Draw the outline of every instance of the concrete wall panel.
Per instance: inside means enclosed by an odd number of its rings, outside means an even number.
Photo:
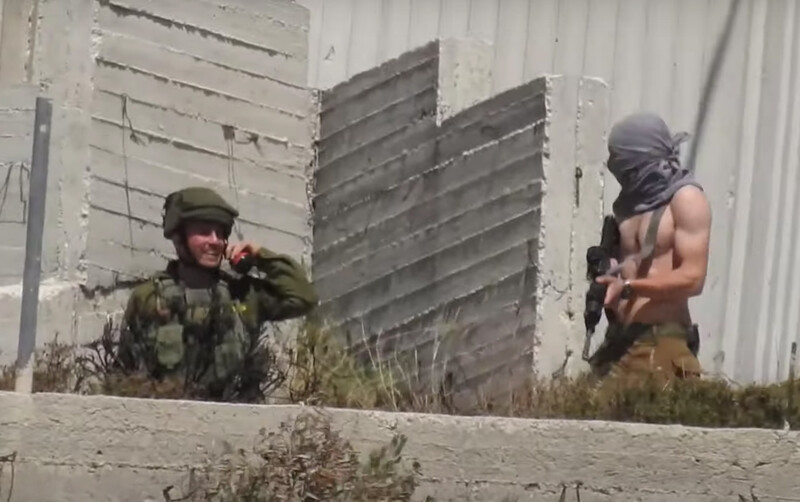
[[[29,185],[34,121],[34,112],[36,95],[34,87],[21,85],[0,90],[0,230],[3,236],[0,246],[0,286],[20,282],[23,273],[24,263],[24,250],[26,235],[27,205]]]
[[[478,102],[488,92],[480,81],[464,94],[464,84],[473,80],[465,73],[460,85],[454,85],[451,74],[471,59],[472,42],[449,40],[429,44],[334,87],[322,95],[321,136],[314,203],[314,279],[325,308],[351,345],[373,347],[386,357],[413,357],[422,366],[447,364],[460,386],[471,391],[493,379],[508,386],[532,370],[550,372],[562,365],[565,352],[581,342],[573,319],[582,293],[576,285],[586,281],[575,272],[582,259],[573,249],[574,225],[599,222],[602,184],[599,168],[608,109],[602,81],[541,78]],[[576,176],[576,166],[585,170],[586,179]],[[583,207],[578,194],[585,185]],[[443,114],[439,107],[456,105]],[[446,351],[438,347],[448,337]]]
[[[307,41],[303,23],[282,23],[268,12],[203,1],[191,7],[182,0],[167,3],[138,0],[130,2],[104,1],[97,12],[99,44],[92,115],[91,146],[93,157],[91,206],[101,213],[92,220],[87,255],[90,285],[108,285],[108,271],[133,278],[148,274],[156,263],[170,255],[170,247],[159,233],[163,198],[169,192],[192,183],[219,189],[240,210],[243,222],[260,229],[245,236],[284,251],[298,251],[309,237],[306,170],[312,159],[311,145],[315,131],[316,115],[312,93],[304,87]],[[270,232],[283,234],[284,248],[278,248],[268,239]]]
[[[387,443],[395,432],[408,436],[404,459],[420,461],[422,476],[415,501],[430,495],[443,502],[465,500],[494,502],[506,499],[523,501],[558,500],[566,484],[566,500],[577,500],[576,484],[582,501],[638,500],[646,502],[749,500],[751,492],[760,500],[793,500],[800,489],[796,473],[800,465],[797,431],[706,429],[621,423],[450,416],[327,409],[311,411],[324,414],[361,455]],[[42,394],[30,396],[0,392],[0,453],[17,452],[13,501],[86,502],[116,500],[163,500],[162,491],[168,484],[183,488],[188,480],[188,469],[226,451],[251,450],[259,429],[277,433],[279,425],[310,409],[296,406],[254,406]],[[5,468],[0,479],[4,491],[9,485],[10,469]]]
[[[111,32],[147,40],[187,54],[196,54],[199,58],[222,65],[257,74],[294,86],[304,87],[307,79],[307,62],[303,48],[305,38],[303,26],[276,26],[272,23],[267,23],[271,29],[262,31],[274,39],[267,44],[243,40],[218,28],[214,17],[199,18],[193,14],[197,9],[184,9],[177,12],[171,6],[163,7],[160,2],[141,1],[129,3],[110,0],[104,3],[104,12],[98,12],[98,24]],[[213,6],[216,11],[225,4],[218,3]],[[296,12],[301,13],[305,10],[294,6]],[[199,6],[212,4],[203,0]],[[162,9],[169,9],[174,12],[167,13]],[[252,17],[252,9],[247,11]]]
[[[280,55],[305,60],[307,53],[306,21],[302,9],[294,9],[294,16],[288,23],[283,20],[263,13],[252,7],[252,2],[241,2],[237,7],[233,8],[225,2],[182,0],[173,0],[167,3],[156,0],[134,0],[116,1],[112,0],[107,4],[118,12],[128,11],[126,15],[151,18],[159,23],[201,33],[211,38],[265,51],[273,56]],[[288,13],[291,9],[283,9],[281,13]]]

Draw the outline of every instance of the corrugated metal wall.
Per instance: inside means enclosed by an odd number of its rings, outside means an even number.
[[[794,200],[798,185],[798,136],[800,132],[800,84],[797,73],[800,63],[800,6],[796,0],[744,0],[712,104],[698,158],[698,176],[705,185],[714,210],[710,269],[705,293],[692,304],[702,330],[701,358],[707,369],[719,371],[739,381],[772,380],[787,375],[790,343],[798,338],[800,312],[800,231],[796,225]],[[297,0],[310,9],[310,85],[324,89],[437,37],[477,37],[494,43],[493,86],[496,93],[545,73],[599,76],[612,87],[611,119],[645,108],[662,114],[673,129],[693,129],[704,78],[731,1],[719,0]],[[612,181],[606,187],[606,206],[610,205],[617,188]]]

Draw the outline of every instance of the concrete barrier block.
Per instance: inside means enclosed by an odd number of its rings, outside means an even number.
[[[187,470],[228,449],[251,448],[260,428],[275,433],[281,422],[290,422],[301,412],[321,413],[362,454],[387,443],[396,432],[408,436],[404,458],[421,463],[422,477],[415,501],[431,495],[441,502],[465,500],[495,502],[509,496],[518,501],[558,500],[566,485],[567,500],[576,500],[576,485],[582,500],[594,502],[621,500],[665,502],[737,500],[739,495],[749,497],[751,490],[762,500],[792,500],[800,491],[800,454],[797,449],[800,432],[747,429],[714,429],[569,420],[533,420],[493,417],[470,417],[332,409],[313,409],[301,406],[260,406],[46,394],[24,395],[0,392],[0,455],[17,451],[17,475],[13,500],[47,502],[162,500],[161,492],[168,484],[179,486],[187,480]],[[9,469],[3,469],[2,487],[8,486]]]
[[[359,75],[323,94],[320,149],[314,204],[314,272],[326,314],[344,331],[343,337],[365,343],[403,335],[397,346],[423,353],[441,324],[460,323],[448,314],[456,303],[520,273],[516,298],[510,303],[494,303],[494,312],[532,308],[535,324],[498,323],[496,329],[513,331],[471,330],[484,338],[475,347],[495,341],[515,354],[526,354],[534,371],[544,377],[563,367],[570,373],[581,367],[583,297],[586,291],[584,249],[595,240],[602,213],[602,166],[608,108],[608,88],[602,81],[551,75],[537,79],[487,99],[491,90],[490,45],[475,40],[440,40]],[[502,372],[501,365],[475,357],[460,359],[466,367],[459,369],[463,383],[486,380],[485,367]],[[411,114],[418,97],[432,86],[436,89],[436,113]],[[474,303],[457,313],[460,318],[470,318]],[[536,197],[519,197],[528,188],[536,186]],[[456,361],[455,353],[441,356]]]
[[[488,98],[492,92],[492,63],[494,55],[494,47],[489,43],[476,39],[442,39],[440,43],[437,120],[437,124],[441,125],[446,119]]]

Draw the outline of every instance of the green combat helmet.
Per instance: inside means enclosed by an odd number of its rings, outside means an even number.
[[[170,239],[186,220],[201,220],[218,222],[224,225],[229,236],[235,218],[239,215],[237,210],[229,204],[217,193],[210,189],[202,187],[189,187],[169,194],[165,199],[163,221],[163,234],[165,238]]]

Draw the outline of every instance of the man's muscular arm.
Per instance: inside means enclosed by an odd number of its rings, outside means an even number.
[[[651,277],[634,279],[630,282],[634,295],[661,300],[679,300],[699,295],[703,289],[707,271],[711,218],[710,206],[703,192],[695,187],[688,187],[676,193],[670,204],[675,227],[673,254],[676,268],[669,272]]]

